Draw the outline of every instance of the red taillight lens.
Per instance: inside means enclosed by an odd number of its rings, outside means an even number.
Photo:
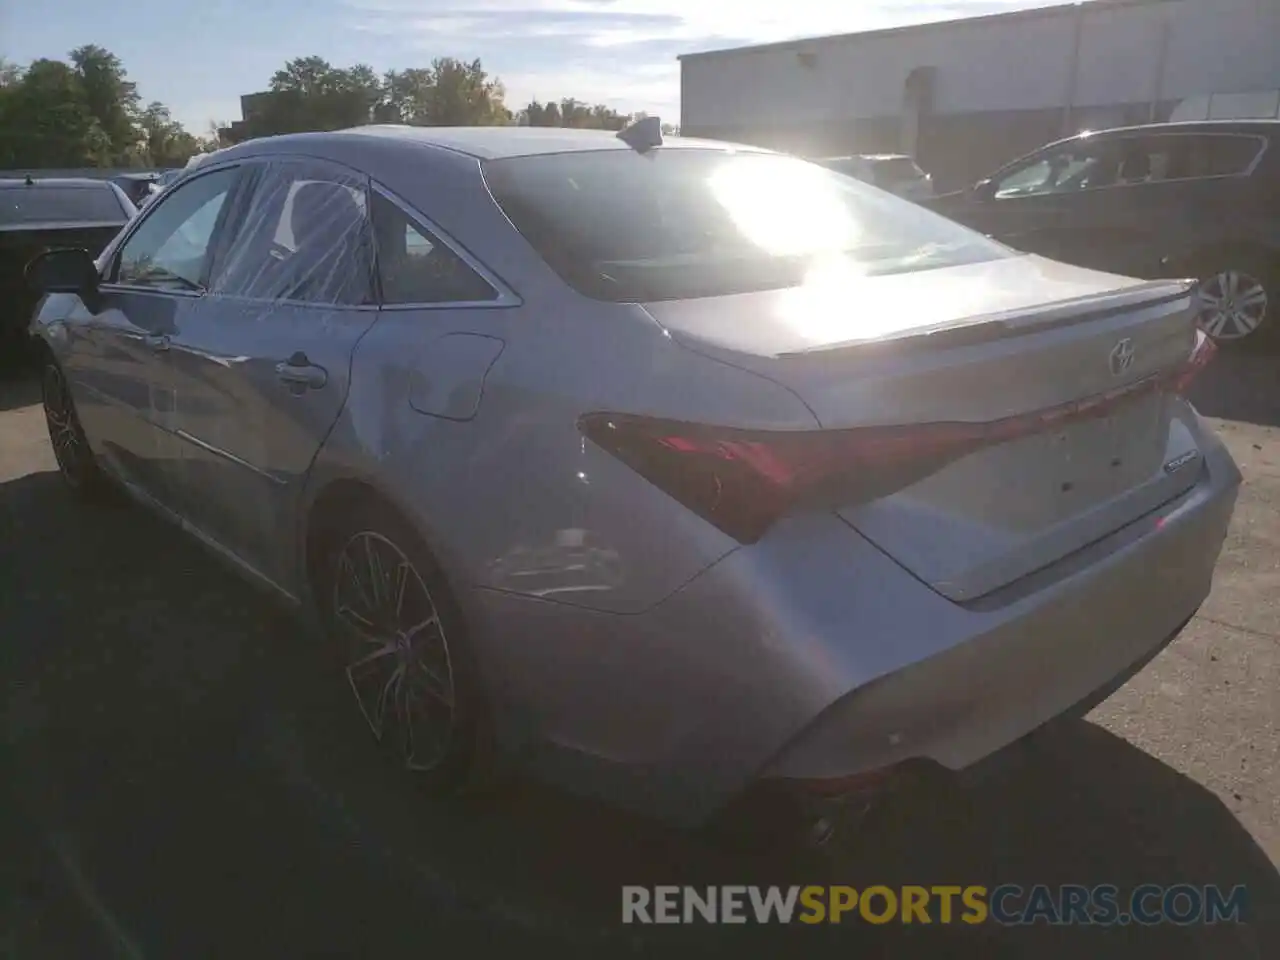
[[[1166,374],[1148,377],[1108,392],[1024,414],[987,422],[942,422],[818,431],[753,431],[612,413],[593,413],[580,418],[581,433],[661,489],[741,543],[756,542],[781,515],[799,503],[857,503],[870,501],[911,485],[979,449],[1055,429],[1072,422],[1106,416],[1138,396],[1161,391],[1183,392],[1216,352],[1212,340],[1200,332],[1188,361]]]
[[[1197,331],[1197,340],[1191,354],[1185,364],[1173,374],[1171,388],[1180,395],[1185,395],[1192,383],[1205,368],[1216,354],[1218,349],[1214,340],[1202,331]]]
[[[799,501],[818,499],[828,492],[843,502],[873,499],[914,482],[973,449],[982,442],[974,424],[933,424],[904,427],[875,427],[830,431],[749,431],[605,413],[583,416],[579,426],[585,435],[680,502],[742,543],[755,542],[784,511]]]

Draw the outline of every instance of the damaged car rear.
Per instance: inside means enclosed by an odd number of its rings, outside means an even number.
[[[796,158],[659,134],[652,124],[615,137],[600,131],[381,127],[264,139],[229,148],[167,190],[98,266],[72,263],[36,323],[47,344],[46,403],[60,464],[73,483],[110,473],[281,593],[315,609],[341,658],[332,675],[354,701],[348,715],[437,790],[459,790],[498,757],[580,791],[690,826],[706,822],[758,788],[780,791],[817,811],[913,765],[963,772],[1056,717],[1104,695],[1171,641],[1207,596],[1241,481],[1235,463],[1184,396],[1213,347],[1196,328],[1197,302],[1190,283],[1137,281],[1020,254],[908,202]],[[138,387],[124,395],[92,344],[110,323],[122,330]],[[155,255],[192,222],[182,260]],[[94,329],[78,293],[88,284],[102,299]]]

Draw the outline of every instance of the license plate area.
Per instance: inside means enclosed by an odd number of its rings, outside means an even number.
[[[1029,436],[975,453],[914,486],[908,493],[910,499],[993,529],[1031,533],[1050,527],[1162,476],[1169,429],[1164,399],[1157,394],[1136,398],[1101,418],[1077,421],[1059,429]]]

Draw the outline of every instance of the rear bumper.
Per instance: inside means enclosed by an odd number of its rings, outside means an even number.
[[[1177,638],[1192,618],[1191,616],[1152,650],[1102,686],[1061,713],[1057,719],[1081,719],[1119,690],[1145,668]],[[966,785],[976,784],[1017,763],[1022,754],[1018,748],[1031,740],[1029,736],[1025,736],[1002,749],[957,772],[956,777],[957,781]]]
[[[846,525],[824,516],[793,517],[757,544],[732,553],[649,612],[633,616],[599,614],[515,596],[488,594],[477,612],[480,644],[501,647],[481,652],[501,700],[515,707],[505,726],[529,764],[552,779],[678,823],[696,826],[761,778],[839,779],[918,759],[962,771],[1100,692],[1107,693],[1172,639],[1205,599],[1234,508],[1241,476],[1221,443],[1205,430],[1203,477],[1188,493],[1095,544],[981,602],[964,606],[948,600],[913,577]],[[521,624],[519,645],[498,637],[514,618]]]
[[[1064,712],[1092,709],[1173,640],[1207,595],[1235,503],[1240,474],[1216,440],[1202,482],[1178,500],[1062,562],[1069,569],[1043,571],[1036,579],[1060,579],[1038,589],[1013,585],[1023,596],[986,598],[981,608],[954,607],[954,617],[979,627],[969,638],[871,681],[837,701],[769,764],[766,775],[812,779],[889,766],[913,758],[928,758],[954,771],[969,767]]]

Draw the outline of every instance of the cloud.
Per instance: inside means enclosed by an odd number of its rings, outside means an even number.
[[[630,110],[643,109],[676,119],[679,99],[679,72],[674,58],[680,53],[978,15],[1048,4],[1050,0],[717,0],[384,0],[345,0],[353,28],[383,37],[409,48],[438,56],[443,50],[464,57],[479,56],[506,84],[510,104],[568,96]]]

